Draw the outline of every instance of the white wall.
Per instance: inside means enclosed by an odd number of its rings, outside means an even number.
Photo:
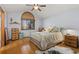
[[[32,8],[28,9],[28,6],[27,8],[24,4],[24,6],[20,5],[15,5],[17,7],[13,7],[15,6],[13,5],[9,6],[11,5],[6,6],[8,5],[4,5],[5,9],[6,7],[7,13],[7,18],[8,22],[7,20],[8,24],[9,31],[10,29],[10,28],[14,27],[18,27],[21,31],[22,32],[26,33],[25,34],[25,35],[29,35],[29,31],[25,30],[21,30],[21,14],[25,11],[29,11],[32,12],[32,13],[35,17],[35,21],[36,19],[35,24],[35,29],[36,31],[39,27],[44,26],[45,27],[51,25],[55,25],[61,27],[74,28],[78,30],[79,30],[79,25],[78,27],[79,21],[79,5],[75,4],[77,5],[73,4],[47,4],[45,8],[41,8],[42,11],[41,12],[37,11],[30,11],[31,9]],[[20,24],[18,25],[12,25],[8,23],[10,23],[10,19],[11,17],[15,20],[17,20]],[[14,6],[12,7],[10,6]]]
[[[63,11],[59,8],[59,10],[57,7],[58,13],[53,14],[51,10],[51,14],[50,17],[44,20],[44,26],[46,26],[55,25],[59,27],[72,28],[79,30],[79,7],[75,8],[70,8],[72,9],[65,7],[64,8],[68,9]],[[62,9],[63,9],[63,8],[62,7]],[[50,11],[50,10],[49,9],[49,11]]]

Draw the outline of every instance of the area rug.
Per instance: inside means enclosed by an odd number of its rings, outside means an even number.
[[[45,51],[36,50],[35,53],[38,54],[74,54],[74,51],[70,48],[62,47],[57,46],[53,47]]]

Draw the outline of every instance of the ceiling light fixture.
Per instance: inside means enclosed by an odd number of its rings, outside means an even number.
[[[37,10],[39,8],[37,4],[34,4],[34,9]]]
[[[46,7],[45,3],[44,5],[36,4],[30,5],[32,4],[26,4],[26,6],[33,6],[32,10],[30,11],[37,10],[41,11],[41,7]]]

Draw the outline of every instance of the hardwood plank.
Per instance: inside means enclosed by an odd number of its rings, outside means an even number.
[[[56,46],[64,47],[71,48],[74,52],[75,53],[79,53],[79,46],[78,48],[67,45],[64,44],[64,42]]]
[[[1,54],[31,54],[35,52],[35,50],[39,50],[38,49],[30,40],[30,38],[25,38],[23,39],[14,41],[10,44],[9,44],[6,46],[1,48],[0,51]]]

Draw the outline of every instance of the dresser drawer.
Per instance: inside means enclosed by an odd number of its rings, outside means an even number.
[[[74,40],[65,40],[65,42],[70,42],[76,44],[77,44],[78,41]]]
[[[77,47],[77,44],[75,44],[71,42],[66,42],[65,44],[73,47]]]
[[[12,36],[12,38],[15,38],[20,36]]]
[[[12,34],[12,36],[18,36],[20,34]]]
[[[18,37],[12,37],[12,40],[20,39]]]
[[[77,39],[79,37],[75,36],[65,36],[66,39]]]
[[[77,41],[65,41],[76,45],[77,43]]]

